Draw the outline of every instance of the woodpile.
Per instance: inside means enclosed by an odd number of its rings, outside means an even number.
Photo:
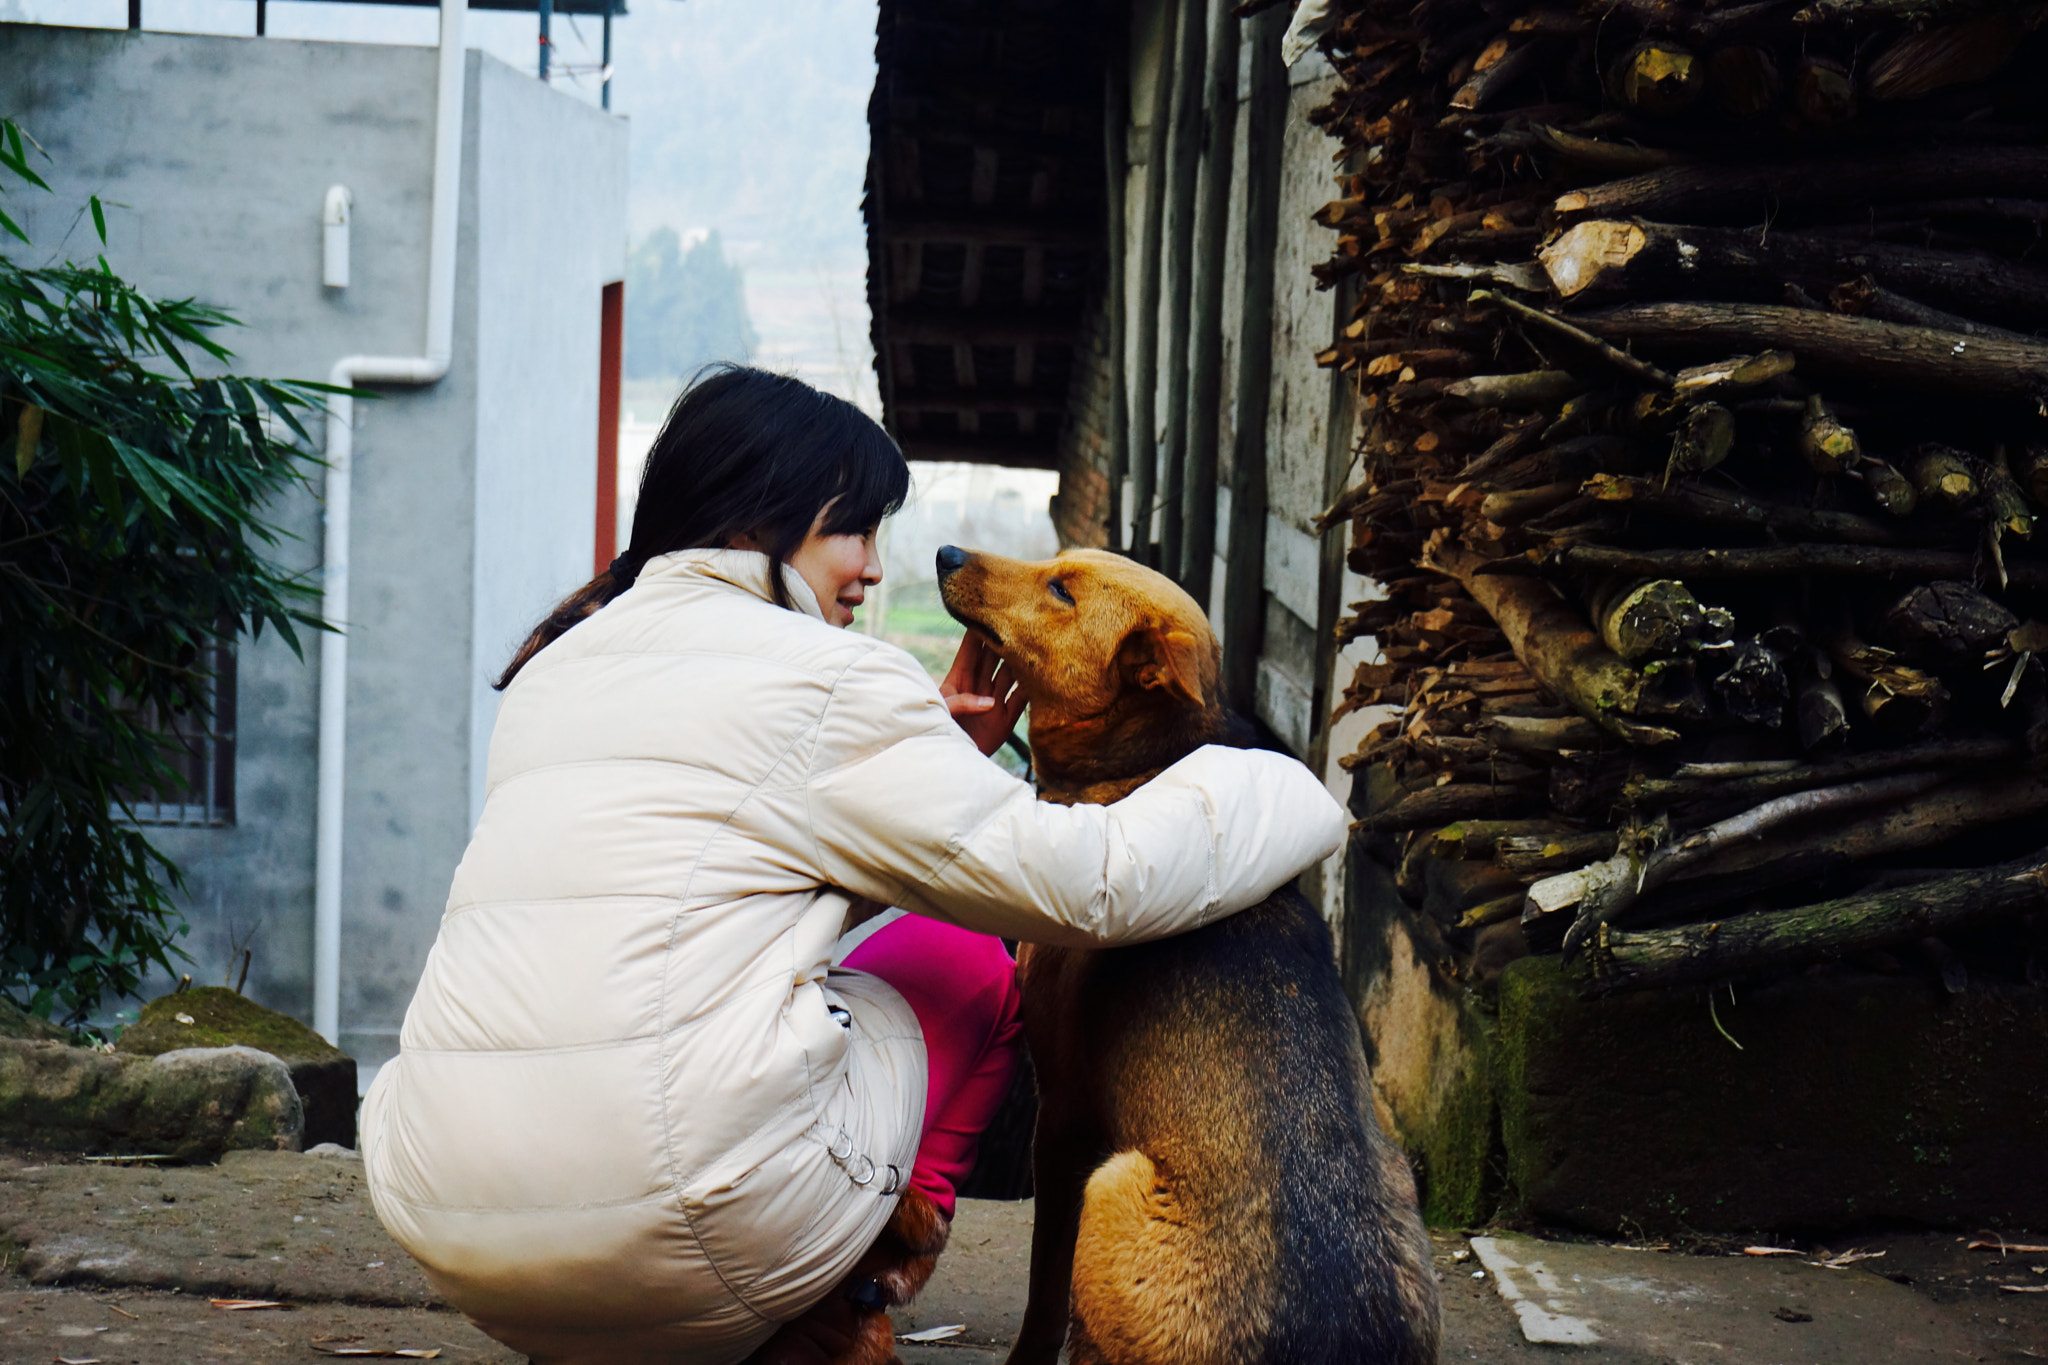
[[[1926,966],[1957,990],[1970,973],[2048,976],[2048,546],[2048,340],[2048,81],[2048,5],[1958,0],[1587,0],[1338,0],[1323,43],[1341,83],[1316,117],[1341,144],[1342,197],[1319,211],[1337,246],[1316,277],[1345,300],[1341,337],[1320,359],[1353,377],[1364,412],[1358,481],[1321,519],[1350,533],[1349,564],[1386,594],[1355,606],[1340,635],[1377,640],[1382,660],[1359,667],[1339,709],[1395,708],[1352,758],[1368,837],[1452,975],[1479,980],[1523,952],[1564,953],[1589,992],[1712,981],[1836,960],[1884,971]]]

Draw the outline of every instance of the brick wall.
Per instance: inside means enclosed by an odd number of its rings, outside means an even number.
[[[1059,488],[1049,507],[1061,548],[1101,548],[1109,544],[1110,491],[1108,442],[1113,372],[1106,298],[1099,295],[1087,314],[1076,340],[1067,414],[1059,442]]]

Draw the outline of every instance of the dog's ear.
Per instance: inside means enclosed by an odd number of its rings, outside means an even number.
[[[1156,623],[1139,626],[1126,640],[1119,653],[1120,660],[1138,685],[1145,688],[1162,688],[1179,694],[1194,705],[1206,705],[1202,665],[1206,654],[1205,642],[1192,633]]]

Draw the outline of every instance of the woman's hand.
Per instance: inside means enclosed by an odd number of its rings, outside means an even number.
[[[1005,742],[1027,703],[1013,675],[982,637],[970,631],[964,635],[952,665],[939,687],[954,719],[983,754],[990,755]]]

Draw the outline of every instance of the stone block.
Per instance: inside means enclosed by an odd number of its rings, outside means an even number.
[[[189,1162],[211,1162],[230,1149],[298,1151],[303,1139],[303,1112],[287,1066],[274,1056],[246,1047],[183,1049],[145,1058],[47,1041],[0,1039],[0,1139],[39,1147],[105,1153],[164,1153]]]
[[[269,1053],[286,1063],[305,1111],[305,1144],[333,1143],[346,1148],[355,1147],[358,1088],[356,1061],[294,1018],[261,1006],[225,987],[202,987],[160,997],[144,1006],[136,1023],[124,1030],[116,1046],[123,1053],[152,1057],[179,1048],[245,1046]]]
[[[1690,989],[1581,1001],[1552,956],[1517,961],[1502,974],[1497,1064],[1503,1146],[1512,1197],[1526,1216],[1603,1233],[1828,1229],[1896,1222],[1965,1228],[2048,1226],[2048,1013],[2048,992],[1973,977],[1969,991],[1951,996],[1925,978],[1830,970],[1716,995]]]

